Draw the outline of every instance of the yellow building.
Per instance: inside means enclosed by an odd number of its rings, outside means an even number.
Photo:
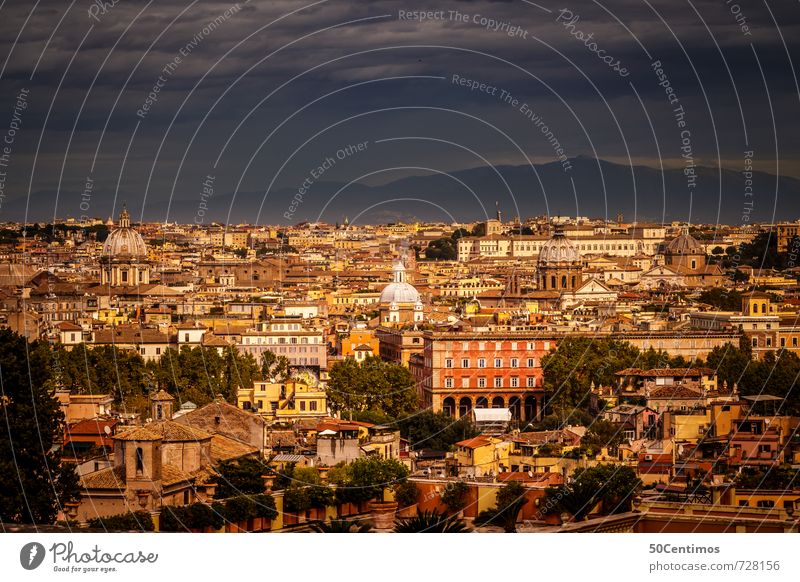
[[[734,400],[711,403],[702,414],[681,414],[673,415],[668,419],[669,427],[665,426],[675,442],[695,443],[707,436],[712,437],[725,436],[730,434],[734,421],[743,417],[743,403]]]
[[[742,296],[742,315],[766,315],[772,313],[774,310],[771,304],[770,295],[766,293],[755,291]]]
[[[742,507],[774,508],[791,509],[793,511],[800,506],[800,489],[796,488],[787,490],[779,490],[761,489],[755,490],[737,489],[733,490],[733,504]]]
[[[310,418],[321,418],[327,416],[327,400],[325,391],[320,387],[296,380],[288,380],[284,383],[254,382],[254,387],[250,389],[240,389],[237,393],[237,404],[239,408],[252,411],[272,420]]]
[[[479,477],[496,475],[501,472],[507,470],[509,466],[509,452],[511,443],[498,438],[485,435],[481,435],[476,437],[456,443],[457,448],[456,457],[459,474],[472,477]]]
[[[127,322],[128,316],[114,308],[105,308],[97,310],[97,320],[108,325],[114,326],[121,325]]]

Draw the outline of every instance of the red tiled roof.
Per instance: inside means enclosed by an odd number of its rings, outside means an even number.
[[[454,443],[458,446],[473,449],[492,444],[492,439],[489,437],[484,435],[480,435],[469,439]]]
[[[113,433],[114,428],[121,423],[116,419],[104,419],[96,418],[94,419],[88,419],[79,421],[67,427],[67,433],[71,435],[103,435],[107,434],[105,430],[107,426]]]

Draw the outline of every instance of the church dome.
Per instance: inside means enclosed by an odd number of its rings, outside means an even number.
[[[146,258],[147,254],[147,247],[141,235],[134,229],[130,225],[130,217],[126,209],[123,208],[120,217],[119,227],[112,231],[108,236],[103,246],[102,255],[111,258],[123,256]]]
[[[705,255],[705,251],[698,241],[687,232],[689,231],[685,231],[671,242],[667,245],[665,253],[673,255]]]
[[[382,290],[380,298],[380,303],[385,304],[389,304],[393,303],[398,304],[414,304],[420,302],[420,293],[410,284],[405,281],[406,269],[401,261],[396,261],[393,267],[393,282],[389,284]]]
[[[559,228],[553,235],[542,247],[539,253],[538,264],[539,267],[570,263],[579,263],[581,260],[581,254],[569,239],[568,239]]]

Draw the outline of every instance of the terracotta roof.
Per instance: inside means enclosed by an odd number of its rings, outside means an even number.
[[[541,487],[547,487],[560,485],[564,483],[563,476],[559,473],[555,472],[545,473],[535,473],[530,474],[526,472],[505,472],[497,474],[497,481],[501,482],[516,481],[525,483],[529,485],[537,485]]]
[[[67,427],[67,433],[71,435],[88,435],[106,435],[105,428],[108,427],[112,431],[116,426],[120,424],[120,421],[116,419],[104,419],[97,418],[93,419],[88,419],[77,422]]]
[[[645,371],[641,374],[644,377],[696,377],[704,375],[715,375],[715,370],[707,368],[658,368]]]
[[[169,393],[162,389],[161,389],[150,396],[150,400],[155,401],[174,401],[174,399]]]
[[[271,430],[267,435],[267,445],[271,447],[278,446],[295,446],[299,443],[297,437],[292,430]]]
[[[195,485],[205,485],[211,482],[212,478],[218,475],[211,465],[204,465],[190,474],[195,478]]]
[[[704,375],[715,375],[716,371],[709,368],[698,367],[696,368],[659,368],[648,370],[644,370],[637,368],[626,368],[616,373],[617,376],[630,376],[653,377],[696,377]]]
[[[484,435],[480,435],[470,439],[465,440],[455,443],[457,446],[469,448],[473,449],[492,444],[493,440],[489,437]]]
[[[80,486],[86,489],[109,489],[124,490],[126,486],[125,483],[125,466],[119,466],[117,467],[112,467],[86,474],[80,478]]]
[[[215,462],[241,457],[258,453],[259,449],[248,444],[223,435],[215,434],[211,440],[211,453],[212,461]]]
[[[150,422],[145,428],[160,435],[165,442],[193,442],[210,439],[212,434],[203,430],[169,420]]]
[[[649,399],[685,399],[689,398],[694,399],[698,399],[702,396],[698,391],[692,390],[684,386],[675,386],[671,387],[663,387],[650,391]]]
[[[369,428],[374,425],[366,423],[361,423],[354,421],[327,420],[318,423],[316,428],[318,433],[325,430],[340,431],[356,431],[363,427]]]
[[[96,330],[94,337],[93,344],[164,344],[169,343],[169,339],[167,335],[155,329],[132,327],[118,327],[111,329]]]
[[[162,485],[167,486],[173,485],[179,483],[191,483],[194,481],[194,477],[171,464],[163,464],[161,469]]]
[[[154,431],[147,427],[137,427],[118,434],[113,437],[115,440],[128,441],[151,441],[162,440],[162,435],[155,431]]]

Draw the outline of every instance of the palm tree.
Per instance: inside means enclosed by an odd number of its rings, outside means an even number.
[[[395,524],[394,532],[399,533],[469,533],[471,530],[465,526],[463,522],[455,516],[448,516],[444,513],[440,514],[436,510],[419,512],[419,510],[416,517],[400,520]]]
[[[354,520],[352,521],[345,519],[332,519],[327,523],[322,521],[311,524],[312,531],[319,533],[366,533],[371,530],[371,526],[367,523],[360,523]]]

